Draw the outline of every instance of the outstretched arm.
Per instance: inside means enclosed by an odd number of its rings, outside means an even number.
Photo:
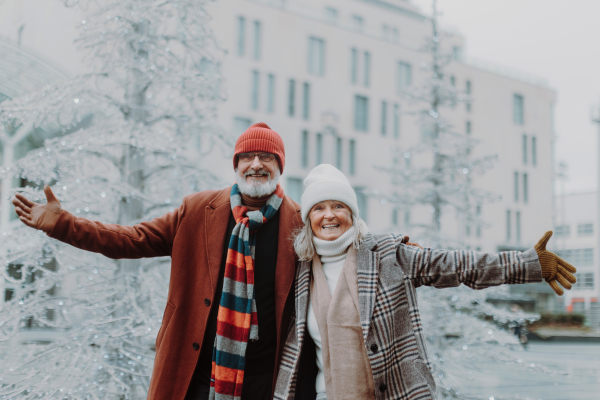
[[[107,224],[76,217],[63,209],[49,187],[45,186],[44,190],[47,200],[47,204],[40,204],[33,202],[20,194],[16,194],[13,203],[20,220],[26,225],[32,228],[44,231],[50,237],[84,250],[100,253],[111,258],[137,258],[166,256],[171,254],[172,244],[184,209],[183,205],[174,211],[152,220],[132,226],[124,226],[113,224]]]
[[[400,245],[397,250],[397,259],[406,274],[415,282],[415,286],[425,285],[441,288],[458,286],[462,283],[474,289],[480,289],[503,284],[514,284],[538,282],[545,278],[556,292],[561,296],[562,290],[557,286],[556,280],[569,290],[569,282],[574,283],[576,278],[569,273],[575,271],[574,267],[545,249],[546,244],[553,232],[548,232],[535,247],[523,252],[512,251],[493,254],[462,250],[452,251],[427,248],[420,250],[414,247],[404,245]]]

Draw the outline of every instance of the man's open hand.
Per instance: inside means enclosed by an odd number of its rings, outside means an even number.
[[[62,210],[60,203],[55,196],[49,186],[45,185],[44,190],[48,204],[38,204],[28,199],[20,193],[16,194],[12,201],[16,212],[22,222],[29,227],[43,231],[47,234],[51,232],[55,225]]]

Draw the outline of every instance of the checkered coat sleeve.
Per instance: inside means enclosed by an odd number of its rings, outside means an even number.
[[[454,251],[416,248],[401,243],[403,236],[394,234],[367,235],[357,254],[357,266],[360,314],[364,341],[371,365],[375,387],[374,398],[378,400],[388,399],[409,400],[436,400],[436,388],[429,363],[417,303],[415,288],[424,285],[440,288],[458,286],[462,283],[474,289],[481,289],[495,285],[537,282],[542,281],[541,268],[536,251],[532,248],[524,252],[515,251],[492,254],[469,251]],[[291,324],[280,365],[274,398],[279,400],[294,399],[298,370],[299,355],[307,334],[307,317],[311,276],[311,261],[301,263],[296,276],[296,314]]]

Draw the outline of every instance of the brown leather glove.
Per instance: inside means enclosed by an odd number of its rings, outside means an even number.
[[[38,204],[28,199],[20,193],[16,194],[12,201],[17,214],[22,222],[29,227],[44,231],[47,235],[52,231],[62,210],[60,203],[55,196],[49,186],[45,185],[44,190],[47,200],[47,204]]]
[[[404,236],[401,242],[402,243],[411,246],[416,247],[420,247],[418,248],[422,249],[424,248],[417,243],[414,243],[408,242],[409,238],[409,236]]]
[[[534,247],[538,255],[542,270],[542,276],[551,287],[555,291],[557,295],[562,296],[564,292],[558,284],[559,283],[566,289],[571,290],[571,284],[576,282],[575,276],[573,275],[576,271],[575,267],[550,251],[546,250],[546,244],[554,232],[548,230],[545,234]]]

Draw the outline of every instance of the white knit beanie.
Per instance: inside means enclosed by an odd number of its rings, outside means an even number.
[[[312,169],[304,181],[304,191],[301,198],[301,215],[304,223],[309,224],[308,215],[312,207],[317,203],[326,200],[337,200],[342,202],[348,206],[358,219],[359,213],[356,194],[345,175],[336,168],[329,164],[321,164]]]

